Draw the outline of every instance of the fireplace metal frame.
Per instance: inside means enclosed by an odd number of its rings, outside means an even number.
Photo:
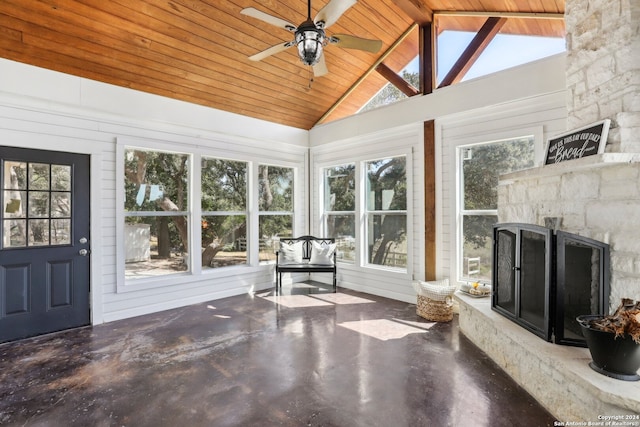
[[[565,296],[567,292],[567,285],[566,252],[567,244],[574,244],[600,252],[597,261],[598,273],[598,282],[597,295],[593,295],[589,303],[590,307],[585,309],[583,314],[605,315],[609,311],[610,250],[608,244],[567,232],[559,231],[537,225],[520,223],[504,223],[493,225],[493,245],[492,292],[491,309],[497,312],[547,341],[553,341],[558,344],[586,347],[586,340],[565,335],[565,321]],[[531,266],[525,266],[523,272],[523,235],[526,231],[538,235],[544,243],[544,266],[536,265],[534,279],[541,277],[540,270],[544,269],[544,295],[543,320],[536,323],[527,320],[523,314],[523,280],[530,280]],[[499,236],[506,232],[513,235],[514,247],[500,248]],[[504,286],[513,287],[513,305],[501,299],[500,291],[504,291]],[[513,259],[513,264],[498,255],[501,250],[506,250]],[[579,329],[577,321],[575,327]]]

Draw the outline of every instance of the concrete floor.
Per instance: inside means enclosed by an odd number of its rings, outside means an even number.
[[[93,327],[88,327],[0,345],[0,425],[55,426],[385,426],[552,426],[555,419],[459,332],[456,318],[451,323],[430,323],[416,316],[414,305],[341,289],[336,294],[301,283],[277,296],[269,292],[238,296]]]

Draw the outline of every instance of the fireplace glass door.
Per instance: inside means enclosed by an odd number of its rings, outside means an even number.
[[[605,243],[564,232],[559,231],[556,238],[557,242],[557,255],[556,318],[554,332],[556,343],[580,346],[587,346],[576,318],[580,315],[604,315],[608,313],[609,299],[609,246]]]
[[[495,310],[539,336],[549,341],[551,339],[550,310],[551,271],[553,236],[552,231],[546,228],[533,225],[517,224],[499,224],[494,227],[494,273],[493,282],[494,290],[492,306]]]

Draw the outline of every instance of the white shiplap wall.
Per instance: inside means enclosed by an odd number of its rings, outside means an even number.
[[[295,219],[296,232],[301,233],[308,227],[305,212],[308,204],[306,166],[308,155],[308,132],[126,89],[108,85],[5,60],[0,60],[0,145],[91,154],[91,161],[92,323],[96,324],[266,288],[273,286],[272,266],[255,264],[251,266],[212,270],[200,275],[176,276],[172,283],[165,283],[161,286],[119,287],[117,281],[122,281],[117,272],[117,224],[120,219],[117,214],[117,196],[120,183],[116,175],[116,147],[118,139],[173,145],[180,151],[253,162],[295,167],[298,180],[295,194],[296,206],[299,214]]]

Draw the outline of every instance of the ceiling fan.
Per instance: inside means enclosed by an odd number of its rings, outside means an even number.
[[[380,50],[383,43],[379,40],[371,40],[345,34],[335,34],[331,36],[326,36],[325,29],[336,22],[349,8],[356,4],[358,0],[332,0],[319,11],[315,19],[311,20],[311,0],[308,0],[308,10],[307,19],[298,26],[292,24],[284,20],[251,7],[242,10],[241,14],[252,17],[294,33],[294,40],[278,44],[249,57],[250,60],[258,61],[283,51],[292,46],[297,46],[298,54],[301,61],[306,65],[312,66],[315,77],[325,75],[328,71],[323,53],[324,47],[328,44],[334,44],[343,48],[356,49],[376,53]]]

